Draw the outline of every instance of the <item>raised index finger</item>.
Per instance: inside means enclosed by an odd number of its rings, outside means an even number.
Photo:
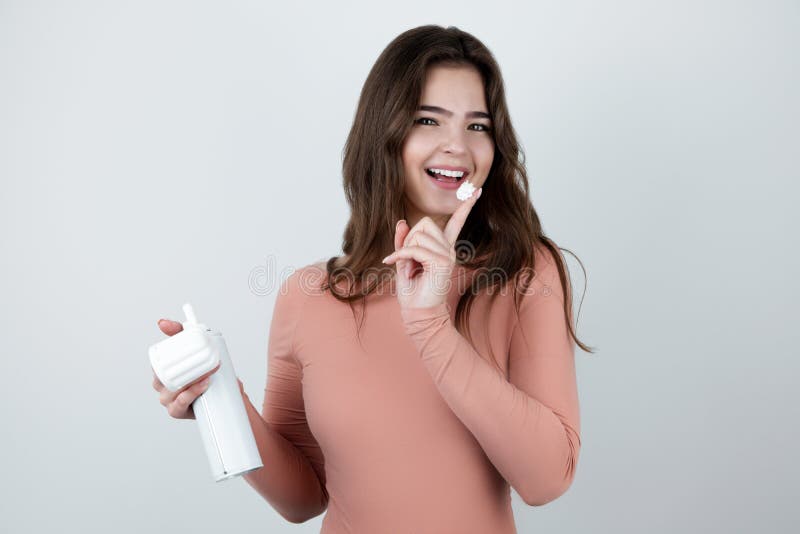
[[[483,188],[480,188],[468,199],[463,202],[457,209],[450,218],[447,223],[444,230],[444,234],[449,243],[455,243],[472,208],[474,206],[481,194]]]

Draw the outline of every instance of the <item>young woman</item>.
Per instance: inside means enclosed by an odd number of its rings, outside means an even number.
[[[399,35],[381,54],[365,82],[345,151],[343,175],[351,216],[344,234],[343,256],[301,268],[286,280],[276,301],[269,337],[268,370],[263,407],[259,413],[241,388],[264,466],[244,477],[285,519],[299,524],[326,511],[322,533],[516,533],[509,490],[512,486],[528,505],[542,505],[564,494],[574,479],[581,443],[573,343],[590,352],[573,334],[569,276],[558,247],[545,236],[530,201],[527,176],[507,109],[500,69],[486,47],[473,36],[454,27],[422,26]],[[172,417],[192,418],[191,403],[205,389],[201,381],[172,394],[153,382]],[[461,201],[456,192],[466,180],[477,189],[471,197]],[[180,322],[161,321],[161,330],[171,335],[180,330]]]

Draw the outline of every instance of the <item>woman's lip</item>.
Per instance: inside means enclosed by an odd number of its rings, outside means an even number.
[[[434,185],[447,190],[454,190],[459,188],[466,179],[468,175],[466,172],[463,177],[457,181],[453,182],[440,181],[433,177],[425,171],[425,175],[432,181]]]

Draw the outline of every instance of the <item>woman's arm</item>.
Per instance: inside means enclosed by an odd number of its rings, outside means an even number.
[[[243,398],[264,467],[244,475],[245,480],[286,519],[293,523],[301,523],[322,513],[326,509],[328,496],[309,460],[294,444],[268,425],[245,394]]]
[[[298,285],[296,272],[289,277],[277,298],[269,333],[268,370],[262,414],[255,409],[247,394],[242,394],[263,464],[262,468],[244,475],[245,480],[287,520],[294,523],[301,523],[322,513],[327,508],[328,496],[325,486],[324,460],[320,449],[307,424],[302,393],[302,372],[294,352],[294,331],[302,313],[304,296]]]
[[[411,308],[401,310],[405,328],[419,350],[422,359],[442,396],[455,414],[472,433],[499,472],[529,505],[544,505],[566,492],[574,477],[580,449],[579,409],[574,361],[574,345],[569,336],[564,317],[564,298],[555,264],[549,256],[537,263],[537,276],[522,299],[519,322],[513,330],[509,351],[509,380],[477,352],[453,325],[447,303],[428,308]]]

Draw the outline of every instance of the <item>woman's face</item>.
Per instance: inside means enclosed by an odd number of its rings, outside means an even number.
[[[426,171],[431,168],[459,168],[467,173],[458,183],[468,180],[478,190],[486,181],[494,156],[494,144],[481,76],[473,66],[455,67],[436,66],[430,68],[420,100],[420,107],[415,113],[413,126],[403,145],[402,155],[405,177],[405,205],[407,223],[412,227],[424,216],[429,216],[443,228],[449,218],[461,203],[456,196],[456,189],[444,187]]]

